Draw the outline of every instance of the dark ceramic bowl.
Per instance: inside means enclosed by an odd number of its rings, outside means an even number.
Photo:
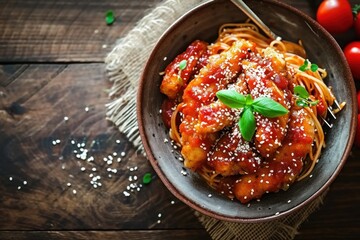
[[[145,150],[150,161],[157,174],[169,190],[179,199],[194,209],[209,216],[224,220],[239,222],[257,222],[270,220],[283,216],[301,208],[313,200],[329,187],[339,173],[345,162],[350,151],[354,137],[356,122],[356,107],[355,88],[350,71],[340,48],[332,37],[312,19],[294,8],[278,2],[267,0],[246,0],[248,6],[275,32],[286,40],[295,41],[302,40],[309,58],[324,68],[328,70],[327,84],[332,87],[338,100],[347,102],[345,109],[338,115],[333,128],[327,131],[326,140],[327,146],[322,152],[320,160],[312,173],[312,177],[295,183],[286,191],[264,195],[259,202],[255,201],[251,202],[250,206],[244,205],[237,201],[232,201],[209,187],[198,175],[187,170],[188,176],[183,175],[183,163],[178,160],[180,153],[173,153],[173,149],[169,143],[164,143],[164,139],[169,139],[168,132],[163,125],[159,110],[164,97],[158,90],[162,79],[159,74],[175,56],[185,50],[189,43],[194,40],[199,39],[211,42],[216,39],[218,29],[221,24],[231,22],[243,22],[248,18],[229,1],[209,1],[191,10],[173,24],[159,40],[150,57],[143,72],[138,92],[138,104],[137,113],[140,132]]]

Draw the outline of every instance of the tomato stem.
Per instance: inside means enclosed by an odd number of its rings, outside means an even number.
[[[352,9],[353,15],[354,13],[354,17],[356,20],[357,16],[357,15],[360,11],[360,4],[356,4]]]

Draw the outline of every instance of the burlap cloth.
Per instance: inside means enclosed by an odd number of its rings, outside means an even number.
[[[114,47],[105,60],[109,79],[113,84],[109,92],[111,101],[107,106],[107,118],[114,123],[122,133],[126,134],[129,139],[137,147],[141,149],[141,141],[139,136],[136,118],[136,95],[138,84],[142,70],[147,59],[156,42],[165,30],[177,19],[187,11],[204,1],[198,0],[165,0],[152,10],[148,12],[126,36],[118,40]],[[196,212],[195,213],[198,218],[213,239],[293,239],[297,233],[299,227],[308,217],[313,212],[322,204],[322,200],[326,192],[316,200],[309,204],[299,211],[274,221],[253,224],[249,223],[243,224],[230,222],[220,221]]]

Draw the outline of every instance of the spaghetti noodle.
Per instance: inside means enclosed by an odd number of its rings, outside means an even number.
[[[170,136],[181,148],[185,167],[198,172],[210,186],[222,192],[231,198],[236,197],[240,202],[245,203],[253,199],[259,199],[264,193],[285,190],[296,180],[300,180],[310,175],[325,145],[324,131],[322,126],[327,113],[336,100],[331,90],[323,81],[327,74],[325,69],[318,68],[312,69],[301,67],[305,64],[311,65],[301,44],[269,39],[260,33],[258,28],[249,22],[241,24],[225,24],[220,27],[217,40],[211,44],[196,40],[182,53],[177,56],[166,68],[160,90],[167,96],[162,107],[164,121],[170,129]],[[256,125],[255,135],[249,142],[243,139],[237,124],[243,109],[232,109],[218,100],[215,93],[224,89],[232,89],[241,94],[248,95],[254,99],[265,96],[270,98],[284,106],[290,112],[282,116],[271,118],[255,113]],[[297,86],[301,86],[310,94],[306,100],[316,104],[299,105],[293,89]],[[342,103],[332,114],[341,110],[346,103]]]

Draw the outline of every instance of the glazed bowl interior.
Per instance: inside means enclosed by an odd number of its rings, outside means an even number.
[[[145,150],[150,161],[156,172],[167,187],[174,195],[194,209],[204,214],[223,220],[242,222],[253,222],[266,221],[282,216],[299,209],[314,199],[327,188],[337,175],[345,162],[350,150],[354,138],[355,116],[356,112],[355,89],[349,69],[340,49],[333,38],[314,21],[300,12],[284,4],[268,0],[259,1],[247,0],[247,4],[273,31],[284,39],[290,41],[302,40],[309,59],[328,71],[328,76],[325,81],[327,85],[331,86],[338,100],[347,102],[346,108],[339,113],[332,129],[326,129],[326,147],[322,152],[320,159],[310,177],[295,183],[286,191],[281,191],[264,195],[260,201],[253,201],[245,206],[236,200],[232,201],[209,187],[197,174],[185,169],[179,160],[180,154],[164,139],[169,139],[168,131],[163,124],[159,111],[161,104],[165,97],[160,93],[159,88],[162,78],[160,74],[176,55],[184,51],[191,42],[197,39],[212,42],[216,39],[219,26],[225,23],[236,22],[244,22],[248,18],[229,1],[209,1],[188,12],[168,29],[156,45],[144,69],[138,92],[138,104],[137,109],[139,128]]]

